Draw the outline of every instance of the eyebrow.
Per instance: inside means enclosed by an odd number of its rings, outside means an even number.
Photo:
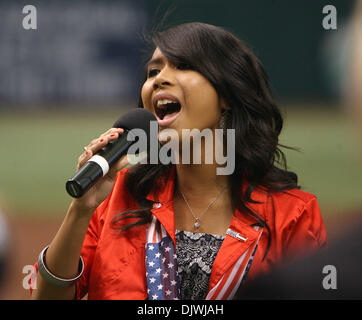
[[[163,62],[163,58],[159,57],[158,58],[154,58],[149,61],[146,65],[147,67],[153,64],[162,64]]]

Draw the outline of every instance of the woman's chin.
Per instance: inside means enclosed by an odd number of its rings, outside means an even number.
[[[180,135],[179,135],[178,131],[172,128],[166,128],[162,129],[160,128],[158,136],[158,139],[159,141],[162,145],[172,140],[173,141],[179,141],[179,139]]]

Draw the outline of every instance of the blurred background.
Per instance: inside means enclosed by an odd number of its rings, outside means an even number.
[[[263,62],[268,72],[275,97],[285,117],[285,126],[279,141],[283,144],[299,148],[300,152],[285,150],[289,168],[298,174],[303,190],[313,193],[317,196],[331,242],[361,215],[362,203],[361,191],[362,187],[362,110],[362,62],[362,1],[344,0],[327,1],[249,0],[244,1],[230,0],[168,0],[68,1],[48,0],[26,1],[0,0],[0,261],[0,299],[29,299],[26,283],[30,265],[35,262],[39,253],[53,238],[71,201],[65,190],[65,182],[74,172],[78,156],[83,152],[83,146],[108,129],[123,112],[136,106],[146,49],[142,36],[156,26],[168,27],[189,21],[200,21],[224,27],[242,39]],[[23,6],[33,4],[37,11],[37,30],[23,29]],[[337,12],[337,29],[324,29],[322,21],[329,14],[321,12],[326,5],[333,5]]]

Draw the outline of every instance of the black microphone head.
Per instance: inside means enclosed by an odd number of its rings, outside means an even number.
[[[129,111],[124,114],[114,123],[113,127],[116,128],[122,128],[128,130],[134,129],[138,128],[143,130],[148,133],[146,134],[148,135],[150,128],[150,121],[156,121],[157,124],[157,120],[153,113],[145,109],[141,108],[137,108]]]
[[[147,141],[147,145],[139,149],[137,153],[145,151],[144,147],[146,147],[148,153],[150,150],[152,141],[158,142],[158,122],[154,114],[147,110],[142,108],[137,108],[129,111],[124,114],[114,123],[113,128],[122,128],[129,131],[133,129],[141,129],[146,135]],[[153,131],[151,128],[151,120],[153,124]],[[127,139],[129,139],[129,133],[127,133]],[[137,136],[135,141],[139,141]],[[133,136],[130,140],[134,140]]]

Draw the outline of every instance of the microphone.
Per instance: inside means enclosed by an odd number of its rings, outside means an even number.
[[[113,128],[124,128],[124,133],[120,135],[118,139],[110,142],[100,150],[81,167],[79,171],[77,171],[73,177],[66,182],[66,190],[71,197],[80,198],[86,191],[90,189],[99,178],[106,175],[108,172],[110,167],[119,160],[122,156],[126,154],[130,146],[136,142],[134,137],[130,136],[130,130],[135,129],[141,129],[146,133],[147,141],[150,141],[150,121],[158,121],[151,112],[142,108],[137,108],[130,111],[123,115],[114,123]],[[146,150],[140,150],[141,152]]]

